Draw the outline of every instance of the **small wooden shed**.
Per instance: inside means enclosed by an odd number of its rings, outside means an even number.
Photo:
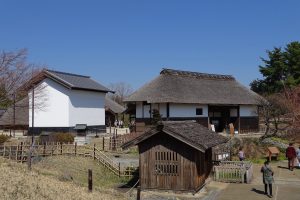
[[[142,190],[167,190],[191,192],[196,193],[204,185],[205,181],[212,169],[212,147],[223,143],[227,142],[227,138],[209,130],[205,127],[193,121],[165,121],[136,138],[122,145],[122,147],[127,148],[131,146],[138,145],[139,151],[139,170],[140,186]]]

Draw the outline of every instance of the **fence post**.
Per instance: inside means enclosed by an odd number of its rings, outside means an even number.
[[[17,147],[15,151],[15,159],[17,163],[18,161],[18,157],[19,145],[17,145]]]
[[[6,147],[4,143],[3,153],[3,157],[5,157],[6,153]]]
[[[61,156],[63,153],[63,143],[60,143],[60,148],[61,146],[60,152],[61,150]]]
[[[9,153],[9,159],[11,159],[12,150],[12,146],[10,146]]]
[[[104,138],[106,137],[103,137],[102,144],[102,148],[104,152],[105,146],[105,139]]]
[[[118,167],[119,173],[119,177],[121,177],[121,170],[120,163],[119,161]]]
[[[47,156],[46,155],[46,143],[44,141],[43,150],[43,157]]]
[[[92,192],[93,186],[92,171],[92,169],[88,169],[88,188],[89,192]]]
[[[93,158],[95,161],[96,157],[95,153],[96,154],[95,150],[96,152],[96,146],[95,148],[96,144],[94,144],[93,151]]]
[[[77,154],[77,142],[75,142],[75,148],[74,146],[75,150],[75,157]]]
[[[23,142],[20,143],[21,159],[21,163],[23,163]]]

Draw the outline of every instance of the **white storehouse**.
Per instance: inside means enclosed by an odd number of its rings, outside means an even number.
[[[34,83],[34,104],[32,101],[33,93],[32,89],[28,92],[29,102],[29,130],[37,134],[41,133],[43,131],[77,131],[105,129],[105,96],[110,90],[92,79],[88,76],[85,76],[74,74],[49,70],[44,70],[43,72],[33,79],[32,86]],[[32,117],[32,107],[34,107],[34,117]]]
[[[236,129],[242,132],[257,131],[259,127],[258,111],[257,110],[260,96],[244,86],[237,82],[233,76],[227,75],[206,74],[204,73],[184,71],[168,69],[163,69],[158,77],[143,86],[124,101],[128,103],[128,108],[135,117],[136,122],[141,122],[150,123],[154,109],[158,110],[164,120],[195,120],[207,127],[210,127],[210,124],[214,124],[217,132],[222,131],[227,128],[229,123],[233,123]]]

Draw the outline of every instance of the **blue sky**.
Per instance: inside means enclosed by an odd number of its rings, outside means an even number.
[[[300,1],[278,0],[238,0],[217,1],[167,0],[137,0],[109,0],[105,1],[95,0],[53,0],[49,1],[31,0],[22,1],[14,0],[1,0],[0,25],[0,49],[9,51],[24,48],[28,48],[30,62],[47,65],[51,69],[89,75],[105,85],[112,83],[123,81],[132,85],[135,89],[155,78],[163,67],[210,73],[231,74],[246,86],[254,79],[259,78],[258,65],[261,64],[260,56],[266,57],[265,51],[276,46],[283,46],[292,41],[300,40]]]

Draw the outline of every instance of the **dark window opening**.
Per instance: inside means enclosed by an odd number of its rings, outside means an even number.
[[[196,108],[196,115],[203,115],[203,109],[201,108]]]

